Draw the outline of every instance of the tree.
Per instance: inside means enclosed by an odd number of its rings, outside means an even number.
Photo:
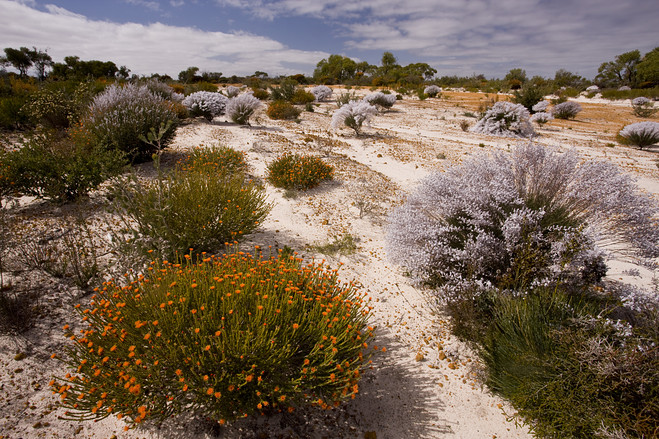
[[[640,85],[650,87],[659,85],[659,47],[657,47],[645,54],[641,61],[637,66],[638,79]]]
[[[101,61],[97,60],[83,61],[77,56],[68,56],[64,58],[64,63],[53,63],[53,76],[61,78],[71,78],[82,79],[90,77],[95,78],[115,78],[119,70],[114,62],[108,61]]]
[[[127,66],[121,66],[118,71],[117,74],[117,76],[121,78],[126,79],[128,78],[131,70],[126,67]]]
[[[3,64],[7,64],[12,66],[18,70],[21,78],[27,76],[28,69],[33,65],[33,60],[31,52],[27,47],[21,47],[20,49],[8,48],[4,49],[5,55],[6,56],[2,58]]]
[[[334,54],[329,57],[320,61],[317,65],[313,75],[314,81],[318,83],[329,84],[343,83],[345,81],[354,78],[357,68],[357,64],[351,59],[338,54]]]
[[[414,63],[404,67],[407,74],[419,76],[426,80],[431,80],[437,72],[437,70],[431,67],[426,63]]]
[[[612,61],[602,63],[599,68],[595,81],[602,87],[637,86],[637,66],[641,60],[640,51],[634,50],[619,55]]]
[[[180,82],[187,83],[194,82],[196,74],[200,71],[198,67],[190,66],[192,67],[189,67],[185,70],[181,71],[178,75],[178,79]]]
[[[560,69],[555,72],[554,80],[554,84],[555,88],[568,87],[579,89],[583,89],[586,83],[586,79],[578,75],[568,71],[564,69]]]
[[[509,83],[511,89],[519,89],[527,81],[526,70],[519,68],[512,68],[503,79]]]
[[[33,65],[37,73],[37,76],[40,81],[44,80],[46,77],[46,69],[53,66],[53,61],[50,55],[48,55],[47,51],[42,51],[33,46],[33,50],[29,54],[33,62]]]
[[[381,70],[383,75],[386,75],[391,72],[394,68],[398,67],[397,60],[392,53],[387,51],[383,53],[381,61]]]

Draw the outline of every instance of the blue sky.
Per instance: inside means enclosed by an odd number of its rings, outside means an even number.
[[[528,75],[551,77],[561,67],[592,79],[600,64],[626,51],[637,49],[644,53],[659,45],[659,8],[653,0],[274,0],[0,0],[0,48],[25,46],[46,49],[55,61],[62,61],[65,56],[75,55],[83,59],[112,60],[138,74],[165,73],[174,77],[189,66],[197,66],[203,71],[218,71],[226,75],[249,75],[260,69],[271,75],[301,73],[311,74],[319,60],[335,53],[378,65],[384,51],[391,51],[403,65],[413,62],[427,62],[442,75],[483,73],[488,77],[503,77],[510,68],[524,68]]]

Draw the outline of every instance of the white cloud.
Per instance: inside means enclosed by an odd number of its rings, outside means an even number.
[[[159,3],[155,1],[135,0],[124,0],[126,3],[135,5],[140,6],[142,6],[155,11],[160,11],[160,7]]]
[[[181,0],[170,0],[170,5],[173,7],[179,7],[184,5],[185,3],[185,1]]]
[[[84,60],[96,59],[114,61],[118,66],[125,65],[136,74],[165,73],[174,77],[189,66],[197,66],[203,71],[219,71],[227,75],[246,75],[258,70],[265,71],[272,75],[311,72],[318,61],[330,55],[326,52],[294,50],[270,38],[246,33],[235,32],[231,33],[202,31],[194,28],[178,27],[157,23],[145,25],[136,23],[119,24],[106,21],[94,21],[51,4],[41,11],[15,1],[0,0],[0,40],[5,47],[34,46],[48,51],[55,61],[60,61],[66,56],[75,55]]]

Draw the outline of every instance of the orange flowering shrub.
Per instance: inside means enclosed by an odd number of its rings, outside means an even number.
[[[315,187],[322,181],[332,179],[334,170],[332,166],[324,163],[320,158],[312,156],[303,156],[296,154],[286,153],[268,166],[268,180],[273,186],[286,189],[309,189]]]
[[[367,361],[366,349],[374,328],[367,327],[369,306],[353,286],[338,282],[335,271],[318,264],[303,265],[300,259],[281,255],[265,259],[238,252],[230,255],[207,257],[195,263],[189,255],[181,263],[153,262],[146,275],[137,277],[124,286],[109,280],[94,296],[89,308],[79,311],[88,328],[70,336],[73,343],[63,361],[72,368],[71,373],[51,381],[52,390],[59,395],[70,419],[98,419],[113,415],[134,425],[148,418],[158,421],[189,410],[223,423],[248,415],[286,410],[305,404],[313,404],[328,408],[356,395],[362,369]]]

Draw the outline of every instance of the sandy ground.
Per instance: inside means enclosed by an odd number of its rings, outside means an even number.
[[[373,356],[373,368],[365,373],[358,398],[333,411],[300,410],[291,415],[243,420],[217,430],[193,416],[176,418],[159,428],[150,424],[124,433],[124,424],[112,417],[96,422],[73,422],[59,419],[63,412],[46,385],[53,375],[63,375],[62,365],[48,358],[67,344],[60,327],[75,320],[73,307],[77,302],[90,300],[73,288],[44,275],[29,274],[34,284],[46,291],[35,327],[20,336],[0,336],[0,439],[11,438],[292,438],[526,438],[532,436],[507,403],[480,385],[477,356],[449,333],[449,321],[434,305],[432,293],[413,287],[399,268],[388,261],[384,251],[385,216],[429,173],[441,171],[477,152],[511,149],[520,140],[462,132],[459,122],[477,120],[467,115],[495,95],[449,92],[441,99],[399,101],[391,110],[375,117],[359,138],[350,130],[328,131],[334,102],[321,103],[314,113],[303,112],[301,122],[269,120],[261,109],[251,127],[240,127],[218,118],[211,124],[199,121],[182,126],[164,158],[171,161],[193,147],[221,144],[246,152],[253,176],[264,179],[267,164],[286,151],[317,154],[335,167],[335,180],[293,197],[268,185],[266,189],[274,208],[266,221],[242,246],[289,246],[307,258],[324,259],[339,269],[341,280],[357,282],[370,295],[378,347],[387,347]],[[640,120],[633,115],[629,106],[580,100],[584,109],[574,121],[552,121],[539,131],[538,141],[564,150],[575,146],[583,157],[612,160],[638,179],[639,186],[659,199],[659,147],[643,151],[615,144],[615,134],[623,125]],[[72,207],[56,207],[24,199],[12,214],[25,222],[73,216]],[[610,277],[647,286],[652,282],[652,272],[635,266],[632,260],[618,258],[610,261]],[[315,255],[309,246],[324,244],[348,234],[357,239],[358,249],[351,255]],[[103,211],[94,194],[82,209],[102,226]]]

